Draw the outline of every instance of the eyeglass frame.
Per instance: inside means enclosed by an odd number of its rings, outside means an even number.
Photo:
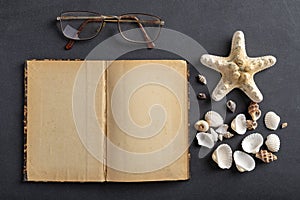
[[[60,21],[61,29],[61,30],[63,34],[66,38],[70,39],[66,46],[64,47],[68,50],[71,49],[75,41],[86,40],[90,40],[98,36],[102,29],[105,25],[107,23],[118,23],[118,28],[119,32],[123,38],[127,41],[135,43],[141,43],[145,44],[147,43],[148,48],[151,49],[155,47],[154,41],[156,41],[160,34],[161,30],[161,27],[166,23],[161,18],[155,15],[143,13],[126,13],[118,16],[114,15],[101,15],[100,13],[88,11],[65,11],[67,12],[62,12],[55,20]],[[121,18],[127,15],[132,15],[136,17],[135,15],[143,15],[158,18],[157,23],[153,23],[159,25],[159,29],[158,33],[154,39],[150,38],[142,25],[139,20],[133,21],[137,23],[138,23],[139,27],[143,33],[145,38],[145,41],[138,41],[132,40],[126,37],[123,33],[121,29],[121,25],[120,22],[128,22],[128,20],[123,21]],[[72,20],[73,19],[99,20],[100,23],[101,21],[101,25],[102,26],[97,29],[97,33],[93,36],[89,38],[85,38],[81,39],[72,38],[65,34],[63,30],[62,19]],[[85,13],[83,12],[94,14],[97,16],[62,16],[63,14],[72,13],[76,13],[76,12],[81,13]],[[85,23],[84,21],[80,26],[80,27],[78,31],[79,32],[84,28],[83,23]],[[141,20],[144,21],[146,20]]]

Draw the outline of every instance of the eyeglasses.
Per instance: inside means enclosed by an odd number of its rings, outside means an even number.
[[[66,38],[70,39],[65,47],[67,50],[72,48],[76,40],[88,40],[96,37],[105,25],[107,23],[118,23],[118,29],[122,37],[126,40],[130,42],[139,43],[146,43],[148,48],[154,48],[155,46],[154,42],[158,37],[160,33],[162,27],[165,23],[158,17],[153,15],[140,13],[132,13],[124,14],[119,16],[109,15],[108,16],[93,12],[79,11],[71,12],[65,12],[60,15],[56,20],[60,21],[62,33]]]

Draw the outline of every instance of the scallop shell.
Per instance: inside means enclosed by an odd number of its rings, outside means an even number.
[[[231,128],[237,133],[241,135],[245,134],[247,130],[247,127],[246,118],[244,114],[240,114],[238,115],[237,115],[235,119],[234,118],[232,122],[231,123]]]
[[[216,142],[218,141],[218,135],[216,131],[212,128],[210,128],[210,132],[215,143]]]
[[[244,151],[248,153],[252,153],[254,154],[258,152],[259,152],[260,148],[263,144],[263,136],[261,134],[257,133],[252,133],[243,139],[242,143],[242,147]]]
[[[197,133],[196,137],[199,145],[204,146],[208,148],[212,148],[214,145],[214,141],[211,134],[210,134],[203,132],[199,132],[201,133]]]
[[[226,104],[227,108],[233,113],[235,112],[236,108],[236,103],[232,100],[228,100]]]
[[[196,130],[202,132],[206,132],[209,128],[209,124],[204,120],[201,120],[197,121],[194,125],[194,126]]]
[[[226,124],[222,124],[221,126],[216,129],[216,132],[223,135],[227,133],[228,127],[228,125]]]
[[[266,163],[269,163],[273,161],[277,160],[277,156],[266,150],[260,150],[255,156],[261,160]]]
[[[220,144],[213,153],[212,155],[212,159],[216,162],[221,169],[229,169],[232,165],[232,151],[231,147],[227,144]]]
[[[277,129],[280,122],[280,117],[274,112],[271,111],[269,112],[265,115],[265,117],[264,121],[267,128],[271,130],[275,130]]]
[[[279,135],[273,134],[271,134],[267,136],[267,139],[265,143],[269,151],[274,152],[278,152],[280,148],[280,140],[278,136]]]
[[[217,127],[221,126],[224,122],[224,120],[220,114],[214,111],[208,111],[205,115],[205,119],[209,124],[212,127]]]
[[[248,154],[241,151],[235,151],[233,155],[234,160],[236,165],[236,169],[237,167],[238,171],[243,172],[250,171],[254,170],[255,166],[255,160],[249,155]]]
[[[252,102],[251,102],[248,108],[248,112],[252,118],[252,120],[257,121],[261,116],[261,109],[260,111],[258,103]]]

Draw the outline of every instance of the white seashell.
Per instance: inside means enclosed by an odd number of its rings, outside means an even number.
[[[221,169],[229,169],[232,165],[232,151],[231,147],[227,144],[220,144],[213,153],[212,155],[212,159],[216,162]]]
[[[236,108],[236,103],[232,100],[228,100],[226,104],[227,108],[233,113],[235,112]]]
[[[196,130],[202,132],[206,132],[209,128],[209,124],[204,120],[201,120],[197,121],[194,125],[194,126]]]
[[[212,128],[210,128],[210,132],[215,143],[216,142],[218,141],[218,135],[216,131]]]
[[[252,133],[243,139],[242,143],[242,147],[244,151],[248,153],[252,153],[254,154],[258,152],[259,152],[260,148],[263,144],[263,138],[261,134],[257,133]]]
[[[265,117],[264,121],[267,128],[271,130],[275,130],[277,129],[280,122],[280,117],[274,112],[271,111],[269,112],[265,115]]]
[[[197,133],[196,137],[198,141],[198,144],[202,146],[204,146],[208,148],[212,148],[214,145],[214,141],[211,134],[206,133],[202,132],[198,133]]]
[[[227,124],[222,124],[218,129],[217,127],[216,132],[223,135],[227,133],[228,127],[228,125]]]
[[[219,134],[218,137],[219,140],[222,141],[223,141],[223,135]]]
[[[267,139],[265,143],[269,151],[270,150],[272,152],[278,152],[280,148],[280,137],[279,139],[278,135],[274,134],[271,134],[267,136]]]
[[[246,118],[244,114],[240,114],[238,115],[237,115],[235,119],[234,118],[232,122],[231,123],[231,128],[237,133],[241,135],[245,134],[247,130],[247,127]]]
[[[224,122],[224,120],[220,114],[214,111],[208,111],[205,115],[205,119],[209,124],[212,127],[217,127],[221,126]]]
[[[235,151],[233,155],[234,160],[236,165],[236,169],[237,167],[238,171],[243,172],[250,171],[254,170],[255,166],[255,160],[249,155],[248,154],[241,151]]]

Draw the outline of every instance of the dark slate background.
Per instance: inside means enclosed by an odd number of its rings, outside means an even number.
[[[0,199],[155,199],[285,199],[300,199],[300,159],[299,155],[300,135],[299,128],[300,96],[299,92],[300,44],[299,34],[300,28],[300,1],[295,0],[283,1],[242,1],[238,0],[230,1],[217,0],[211,1],[194,0],[158,1],[135,0],[119,1],[76,0],[72,1],[44,0],[30,0],[8,1],[0,0],[0,76],[0,103],[0,153]],[[264,100],[260,105],[264,114],[271,109],[277,112],[283,120],[289,122],[289,128],[276,131],[281,138],[282,146],[277,161],[268,165],[258,162],[256,168],[253,172],[241,174],[234,168],[226,171],[219,169],[209,156],[203,159],[198,158],[199,148],[194,141],[190,147],[191,155],[191,177],[190,181],[168,182],[137,183],[22,183],[23,131],[23,64],[26,59],[84,59],[89,52],[99,43],[117,32],[116,26],[110,25],[104,29],[100,36],[90,41],[77,43],[71,51],[65,51],[63,47],[66,41],[57,28],[55,20],[59,12],[68,10],[87,10],[116,15],[128,12],[139,12],[152,13],[162,17],[166,22],[166,27],[184,33],[200,43],[211,54],[225,56],[229,53],[232,34],[237,30],[243,30],[246,36],[248,56],[257,56],[269,54],[277,56],[277,64],[273,67],[256,75],[256,81],[264,96]],[[142,49],[122,56],[122,59],[181,59],[174,54],[163,51]],[[246,112],[247,106],[250,101],[242,92],[235,90],[227,96],[238,102],[238,112]],[[191,66],[191,83],[198,92],[205,91],[205,87],[200,86],[194,81],[195,69]],[[228,142],[235,149],[241,149],[240,144],[243,136],[238,136]],[[263,125],[262,117],[259,121],[260,125],[257,131],[266,136],[270,133]],[[209,105],[200,102],[201,116],[209,109]],[[227,124],[233,118],[233,114],[228,114],[226,120]]]

